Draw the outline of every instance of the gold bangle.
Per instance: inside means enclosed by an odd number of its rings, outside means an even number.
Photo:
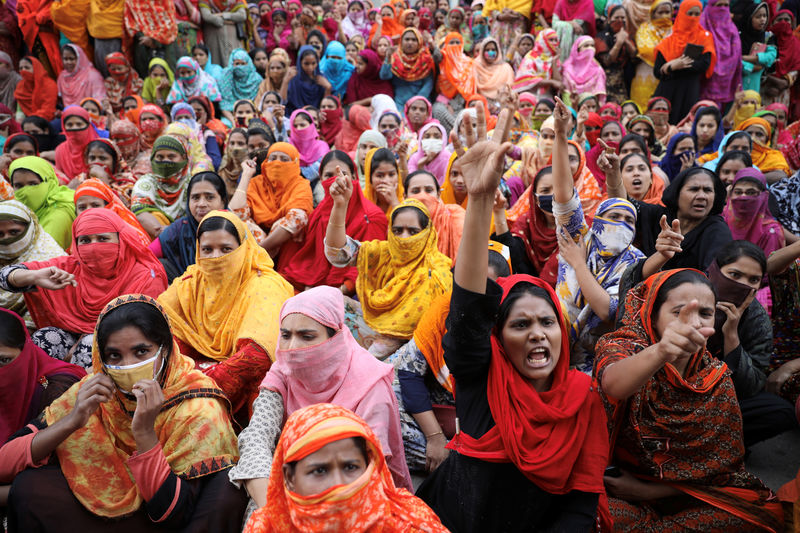
[[[443,431],[440,430],[440,431],[427,435],[425,435],[426,439],[427,440],[428,440],[432,437],[439,435],[443,435]]]

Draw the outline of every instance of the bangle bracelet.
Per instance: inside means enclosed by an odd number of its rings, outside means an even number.
[[[329,222],[329,224],[327,224],[331,227],[338,228],[344,228],[347,226],[344,224],[334,224]]]
[[[438,435],[443,435],[443,431],[439,430],[441,431],[438,431],[428,435],[425,435],[426,439],[426,440]]]

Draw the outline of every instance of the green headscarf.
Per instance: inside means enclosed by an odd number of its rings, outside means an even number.
[[[152,70],[154,66],[161,66],[166,72],[169,83],[169,87],[165,88],[163,94],[162,99],[165,101],[174,82],[174,75],[167,63],[164,59],[156,57],[151,60],[148,66],[148,74]],[[158,89],[156,84],[149,74],[144,81],[141,95],[144,100],[149,103],[154,103],[158,97]]]
[[[37,217],[43,229],[53,237],[59,245],[66,249],[71,241],[71,225],[76,216],[74,201],[74,191],[65,186],[60,185],[54,169],[50,163],[44,159],[36,156],[25,156],[14,161],[10,166],[8,172],[9,178],[13,181],[14,172],[18,170],[25,170],[35,173],[43,182],[39,184],[23,187],[15,191],[15,198],[33,211]]]

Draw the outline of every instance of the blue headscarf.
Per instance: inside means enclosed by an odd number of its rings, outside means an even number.
[[[348,82],[355,67],[346,60],[346,50],[344,45],[337,41],[331,41],[327,46],[324,57],[320,64],[320,70],[332,85],[332,93],[338,97],[342,98],[347,87]]]
[[[248,53],[243,48],[237,48],[232,51],[229,57],[228,67],[224,69],[219,85],[222,96],[221,108],[225,111],[232,111],[236,100],[254,100],[257,95],[259,86],[263,79],[256,69]],[[242,60],[247,64],[234,66],[235,60]]]
[[[315,79],[308,76],[302,68],[302,61],[305,56],[312,54],[319,60],[316,52],[314,48],[308,45],[304,45],[299,50],[296,63],[297,75],[290,80],[287,91],[286,114],[289,115],[297,109],[300,109],[307,105],[310,105],[318,108],[325,93],[325,89],[317,83]],[[320,75],[319,64],[314,73],[315,77]]]
[[[203,44],[198,44],[197,46],[201,47],[206,53],[208,57],[206,64],[203,69],[216,80],[220,80],[222,77],[224,69],[220,65],[212,63],[212,56],[210,50]]]
[[[666,173],[670,183],[681,171],[681,167],[682,165],[680,157],[681,154],[673,154],[676,145],[682,140],[686,138],[692,138],[692,134],[682,132],[674,135],[670,140],[667,147],[665,155],[659,164],[660,168]],[[697,154],[693,154],[692,158],[694,162]]]
[[[736,131],[736,130],[728,133],[722,140],[718,149],[716,158],[703,164],[703,168],[716,172],[719,163],[726,150],[727,145],[733,140],[738,137],[745,136],[748,140],[752,149],[752,141],[748,132],[742,131]]]
[[[695,141],[695,145],[699,146],[697,135],[697,125],[700,118],[707,115],[712,115],[717,124],[717,130],[715,135],[711,142],[702,149],[697,155],[697,157],[707,154],[717,152],[724,137],[724,129],[722,126],[722,116],[718,108],[709,106],[701,107],[695,114],[694,120],[692,125],[691,134]]]

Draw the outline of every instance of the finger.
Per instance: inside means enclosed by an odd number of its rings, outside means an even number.
[[[662,216],[659,222],[660,226],[663,231],[665,231],[669,230],[669,225],[667,224],[667,220],[666,215],[662,215]]]
[[[690,317],[692,313],[696,312],[699,307],[699,303],[697,299],[693,299],[686,305],[680,310],[678,317],[679,321],[684,324],[689,324]]]
[[[504,159],[506,155],[510,152],[513,147],[511,143],[505,141],[500,147],[492,156],[493,158],[492,162],[493,166],[497,172],[502,172]]]
[[[454,150],[460,153],[463,151],[463,147],[461,143],[460,139],[455,129],[450,132],[450,141],[453,146]]]
[[[608,145],[604,140],[600,139],[598,139],[599,144],[602,146],[604,152],[609,152],[614,150],[610,147]]]
[[[672,229],[677,233],[682,235],[681,229],[680,227],[680,223],[679,219],[676,218],[672,223]]]
[[[509,138],[512,124],[511,113],[508,109],[503,109],[499,116],[497,126],[494,133],[493,138],[496,142],[503,143],[507,142]],[[500,138],[497,140],[497,134],[499,128],[500,130]]]

